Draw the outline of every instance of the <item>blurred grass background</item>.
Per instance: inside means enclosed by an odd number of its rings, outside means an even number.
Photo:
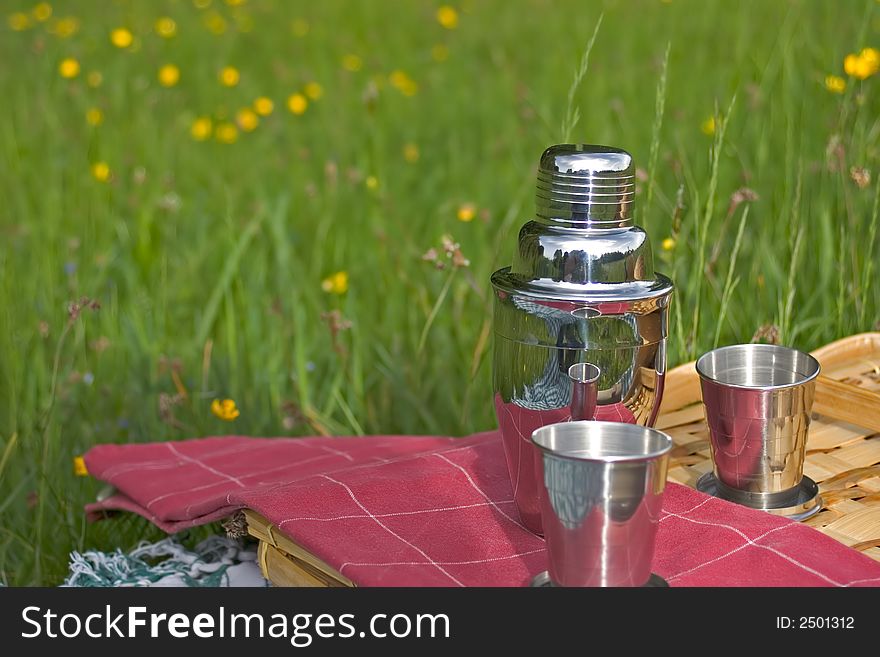
[[[271,435],[390,433],[462,434],[493,427],[489,273],[510,261],[517,229],[532,213],[534,168],[544,147],[562,140],[568,87],[600,15],[604,15],[585,77],[572,99],[581,116],[572,140],[630,149],[641,168],[637,220],[653,238],[657,269],[676,281],[669,364],[681,363],[716,344],[771,338],[807,350],[878,322],[877,253],[878,77],[863,69],[846,75],[844,57],[880,42],[880,4],[874,0],[633,1],[463,0],[457,3],[242,0],[85,1],[32,4],[3,0],[6,22],[0,29],[0,169],[0,582],[19,585],[60,583],[70,549],[128,547],[159,532],[131,516],[87,526],[81,510],[101,485],[73,474],[73,458],[97,443],[165,440],[224,433]],[[214,398],[233,398],[241,415],[230,424],[211,413]],[[440,243],[449,235],[470,265],[452,267]],[[446,267],[422,258],[433,246]]]

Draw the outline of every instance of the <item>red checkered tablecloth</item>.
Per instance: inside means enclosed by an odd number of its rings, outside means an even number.
[[[499,434],[490,431],[464,438],[390,436],[297,439],[277,438],[216,437],[177,442],[95,446],[84,456],[90,474],[115,486],[118,493],[86,508],[93,518],[114,509],[136,512],[170,532],[217,520],[245,507],[259,512],[289,537],[360,585],[429,586],[520,586],[546,567],[544,540],[525,529],[518,519]],[[809,527],[708,496],[671,482],[666,490],[652,570],[676,586],[880,586],[880,564]]]

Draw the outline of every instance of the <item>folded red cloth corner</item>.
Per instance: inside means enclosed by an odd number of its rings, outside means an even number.
[[[522,527],[515,507],[499,434],[488,432],[463,438],[392,436],[287,439],[274,438],[218,437],[176,442],[95,446],[84,456],[90,474],[117,487],[114,495],[86,508],[91,517],[100,517],[103,510],[120,509],[141,514],[169,533],[216,520],[244,507],[259,512],[288,536],[361,586],[521,586],[547,567],[543,540]],[[880,586],[880,563],[804,525],[714,498],[672,482],[667,486],[652,569],[674,586]]]

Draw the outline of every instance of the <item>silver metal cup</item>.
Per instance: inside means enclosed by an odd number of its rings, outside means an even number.
[[[544,426],[533,433],[531,439],[539,452],[536,464],[542,523],[547,546],[549,579],[553,584],[561,586],[644,586],[651,577],[651,565],[666,479],[671,437],[657,430],[623,423],[588,421],[572,421]]]
[[[768,506],[751,497],[769,495],[775,498],[771,506],[785,505],[785,495],[796,499],[803,476],[804,457],[817,376],[820,370],[819,362],[810,355],[793,349],[774,345],[744,344],[719,348],[704,354],[695,365],[701,380],[702,395],[709,432],[712,461],[720,495],[754,506]]]

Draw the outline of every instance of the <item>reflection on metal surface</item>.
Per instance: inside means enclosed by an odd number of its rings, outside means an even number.
[[[591,420],[595,419],[598,389],[599,368],[589,363],[576,363],[568,368],[568,375],[572,383],[571,420]]]
[[[789,490],[778,493],[758,493],[741,491],[727,487],[720,483],[713,472],[707,472],[699,478],[696,484],[696,489],[707,494],[750,507],[766,511],[774,515],[782,516],[795,521],[803,521],[818,513],[823,508],[823,502],[817,483],[807,476],[803,476],[799,485]]]
[[[511,341],[496,334],[494,378],[496,411],[503,439],[516,502],[525,525],[540,534],[540,517],[537,498],[537,483],[534,478],[534,451],[529,441],[532,432],[543,425],[573,419],[581,419],[568,370],[577,364],[576,359],[583,363],[595,363],[600,372],[593,385],[596,401],[591,419],[649,425],[654,422],[659,406],[665,364],[660,358],[661,351],[656,344],[612,350],[580,349],[565,346],[554,348]]]
[[[796,350],[774,345],[749,344],[723,347],[703,355],[697,363],[710,438],[710,444],[715,476],[721,486],[746,493],[782,494],[787,491],[796,496],[796,489],[801,483],[807,438],[819,364],[812,356]]]
[[[652,426],[658,413],[666,367],[667,321],[672,282],[654,271],[649,236],[632,222],[634,169],[630,155],[621,149],[582,145],[560,145],[549,148],[541,158],[536,196],[537,216],[522,227],[512,265],[496,271],[491,278],[495,293],[494,325],[495,333],[493,380],[495,404],[517,505],[524,523],[535,532],[541,532],[534,467],[534,450],[529,439],[532,431],[545,424],[590,416],[588,402],[596,395],[593,418]],[[600,370],[593,389],[574,384],[569,372],[589,364]]]
[[[549,572],[543,571],[531,579],[528,583],[530,587],[554,587],[556,586],[550,578]],[[650,577],[643,587],[650,588],[669,588],[669,583],[657,574],[652,573]]]
[[[536,431],[531,440],[537,447],[536,476],[548,556],[548,572],[551,582],[563,586],[641,586],[648,582],[672,439],[661,431],[619,423],[578,421],[549,425]]]

